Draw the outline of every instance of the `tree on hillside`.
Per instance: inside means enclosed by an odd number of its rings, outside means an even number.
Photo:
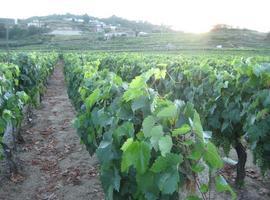
[[[6,29],[5,25],[0,23],[0,38],[2,39],[6,38]]]
[[[89,23],[90,19],[90,17],[86,14],[84,15],[83,16],[84,23],[87,23],[85,24]]]
[[[269,31],[266,37],[266,40],[270,41],[270,33]]]
[[[216,24],[216,26],[215,24],[211,30],[211,32],[216,32],[221,30],[232,29],[232,26],[225,24]]]

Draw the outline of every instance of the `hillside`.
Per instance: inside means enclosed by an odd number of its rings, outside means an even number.
[[[258,49],[269,49],[270,43],[269,36],[265,33],[246,29],[224,28],[213,30],[207,33],[199,34],[186,33],[178,31],[174,31],[165,26],[154,25],[147,22],[137,21],[131,21],[115,16],[107,18],[101,19],[86,15],[77,15],[67,14],[65,15],[54,15],[39,17],[33,17],[23,20],[18,20],[18,24],[13,26],[10,31],[9,48],[13,49],[40,50],[54,49],[57,50],[83,50],[128,51],[175,51],[197,49],[195,50],[215,49],[219,48],[224,49],[239,49],[243,50]],[[1,23],[0,26],[0,49],[5,50],[7,46],[5,29],[2,29],[2,40],[1,37]],[[12,33],[17,34],[13,38]]]

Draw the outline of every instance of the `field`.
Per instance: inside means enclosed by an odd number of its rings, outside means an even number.
[[[170,52],[190,50],[199,50],[203,51],[210,50],[217,50],[216,45],[222,45],[224,50],[234,50],[251,51],[249,50],[266,51],[269,53],[270,40],[266,38],[266,34],[250,30],[227,29],[215,32],[211,32],[202,34],[196,34],[180,32],[158,33],[151,33],[144,37],[118,37],[107,40],[104,41],[103,34],[89,32],[85,32],[81,35],[70,36],[58,35],[35,35],[20,39],[14,39],[9,41],[10,50],[28,50],[49,51],[53,49],[60,51],[68,51],[72,50],[83,51],[114,51],[118,52],[129,51],[143,51],[141,52],[157,51]],[[6,50],[6,39],[0,39],[0,50]]]
[[[230,49],[229,43],[227,49],[217,50],[213,48],[206,50],[201,48],[200,38],[196,38],[191,42],[195,45],[181,50],[181,40],[173,50],[164,50],[164,46],[171,48],[165,40],[161,48],[152,44],[157,38],[152,37],[153,41],[148,39],[149,47],[142,37],[131,41],[125,39],[126,45],[121,45],[121,52],[113,52],[99,51],[109,49],[113,51],[119,49],[118,41],[111,41],[107,47],[100,42],[98,49],[90,47],[92,51],[62,50],[58,52],[34,52],[22,53],[20,49],[8,54],[0,53],[0,139],[3,149],[1,156],[8,167],[1,164],[1,176],[5,177],[2,171],[9,170],[9,180],[1,179],[0,198],[9,199],[31,198],[46,199],[148,199],[268,199],[270,194],[269,182],[270,154],[270,58],[267,48],[255,49],[253,45],[246,49]],[[98,159],[87,156],[86,150]],[[74,127],[81,141],[81,145],[76,137]],[[81,196],[76,196],[76,190],[81,190]],[[31,163],[28,167],[30,171],[24,166],[26,162]],[[19,161],[17,157],[23,158],[24,164]],[[23,145],[17,143],[26,138]],[[67,93],[72,104],[70,106]],[[44,178],[39,180],[36,176]]]

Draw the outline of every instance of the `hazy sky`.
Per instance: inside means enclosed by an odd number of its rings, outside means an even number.
[[[114,15],[134,20],[145,20],[157,24],[164,24],[169,25],[178,30],[183,30],[189,32],[204,32],[210,29],[214,24],[223,23],[241,27],[253,29],[266,32],[270,30],[270,0],[0,0],[0,17],[25,18],[35,15],[35,16],[39,16],[51,14],[63,14],[67,13],[82,14],[86,13],[92,16],[101,17],[107,17]]]

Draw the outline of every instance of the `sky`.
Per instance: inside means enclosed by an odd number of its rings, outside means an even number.
[[[236,27],[253,29],[264,32],[270,31],[270,0],[0,0],[0,17],[19,18],[25,18],[33,16],[42,16],[52,14],[63,14],[67,13],[78,14],[88,14],[95,17],[108,17],[114,15],[132,20],[139,20],[148,21],[155,24],[162,24],[171,26],[173,29],[188,32],[200,33],[209,31],[215,24],[228,24]]]

